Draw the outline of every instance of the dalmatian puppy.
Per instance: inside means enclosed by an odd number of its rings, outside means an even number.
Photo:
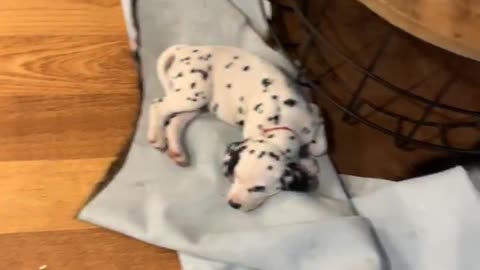
[[[309,191],[315,186],[318,167],[314,158],[323,154],[326,150],[323,122],[316,105],[310,103],[299,93],[295,90],[290,79],[276,67],[255,55],[235,47],[175,45],[165,50],[160,56],[157,63],[158,77],[165,90],[165,96],[154,100],[150,107],[149,116],[148,139],[153,146],[167,153],[170,158],[180,166],[188,166],[188,158],[182,143],[182,132],[189,123],[206,108],[224,122],[242,127],[244,140],[230,144],[227,148],[224,161],[225,175],[233,182],[228,195],[228,202],[231,207],[246,211],[255,209],[268,198],[283,190],[298,191]]]

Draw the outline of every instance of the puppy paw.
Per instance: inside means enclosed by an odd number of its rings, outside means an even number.
[[[168,150],[168,146],[166,142],[164,142],[157,140],[150,140],[149,138],[150,143],[157,149],[162,152],[166,152]]]
[[[148,138],[149,143],[154,144],[158,141],[157,140],[156,132],[152,131],[154,130],[150,128],[148,131],[147,136],[147,140]]]
[[[163,149],[166,150],[167,145],[165,141],[166,140],[161,140],[159,137],[159,132],[153,128],[149,128],[147,135],[147,138],[150,144],[152,144],[155,148],[159,149]]]
[[[169,149],[167,153],[167,154],[170,158],[175,160],[177,158],[181,157],[181,154],[173,150]]]
[[[308,150],[309,154],[313,156],[318,157],[326,153],[327,149],[327,143],[325,139],[326,138],[317,138],[317,139],[312,141],[308,146]]]
[[[189,162],[184,154],[169,149],[167,153],[167,154],[171,160],[172,159],[177,165],[181,167],[185,167],[189,165]]]
[[[183,167],[188,167],[190,165],[189,161],[185,160],[183,161],[176,161],[174,162],[178,165],[176,166]]]

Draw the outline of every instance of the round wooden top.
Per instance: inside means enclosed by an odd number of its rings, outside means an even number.
[[[480,0],[358,0],[381,17],[397,27],[421,39],[455,53],[470,58],[480,61]]]

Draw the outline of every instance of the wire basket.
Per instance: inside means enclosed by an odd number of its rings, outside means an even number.
[[[480,63],[460,56],[422,41],[396,28],[362,5],[353,0],[327,0],[309,1],[305,0],[275,1],[270,1],[271,16],[267,16],[265,3],[260,1],[264,17],[270,27],[270,35],[274,42],[300,71],[298,81],[312,89],[312,93],[319,98],[320,102],[326,102],[344,112],[343,120],[352,126],[361,123],[391,136],[396,146],[408,150],[414,150],[418,147],[422,147],[464,154],[480,155],[480,149],[475,147],[480,140]]]

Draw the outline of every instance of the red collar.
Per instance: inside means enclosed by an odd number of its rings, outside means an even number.
[[[262,132],[264,135],[270,132],[278,130],[284,130],[288,131],[294,135],[298,140],[299,138],[296,132],[288,127],[284,126],[279,126],[277,127],[276,127],[264,129],[263,130]]]

